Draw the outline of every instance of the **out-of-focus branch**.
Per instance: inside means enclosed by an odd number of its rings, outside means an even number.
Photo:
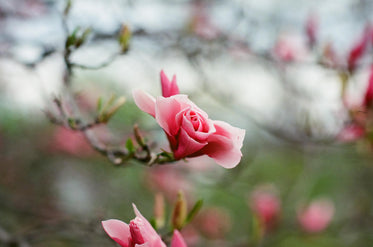
[[[4,228],[0,226],[0,243],[4,245],[0,245],[2,246],[15,247],[31,247],[31,245],[23,239],[22,238],[13,236],[7,232]]]

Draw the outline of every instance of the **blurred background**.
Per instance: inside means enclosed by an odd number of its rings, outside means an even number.
[[[189,246],[278,246],[282,247],[305,246],[373,246],[373,185],[372,126],[373,79],[372,72],[373,30],[371,25],[373,2],[368,0],[310,1],[284,0],[231,0],[71,0],[0,0],[0,246],[116,246],[101,228],[101,220],[116,218],[126,222],[135,217],[130,203],[134,202],[146,218],[151,219],[156,196],[165,198],[166,211],[170,214],[179,190],[184,191],[190,209],[198,199],[204,199],[204,205],[194,220],[181,231]],[[223,169],[208,158],[202,157],[163,166],[145,167],[131,160],[119,166],[93,149],[82,132],[51,123],[49,113],[54,111],[55,98],[73,102],[79,110],[76,116],[88,121],[94,118],[98,98],[109,99],[113,93],[127,98],[126,102],[107,123],[96,126],[90,131],[106,146],[123,146],[128,138],[133,137],[133,125],[137,124],[155,150],[168,149],[165,135],[153,118],[140,111],[132,101],[131,91],[138,87],[154,95],[161,95],[159,74],[162,68],[170,78],[175,73],[181,93],[186,94],[213,119],[219,119],[246,130],[242,161],[235,169]],[[68,38],[73,33],[83,36],[82,44],[73,43],[71,54],[66,55]],[[132,35],[128,43],[118,42],[118,36],[123,35],[123,30]],[[74,65],[69,72],[66,62]]]

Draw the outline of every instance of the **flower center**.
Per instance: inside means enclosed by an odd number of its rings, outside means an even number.
[[[188,112],[187,115],[191,122],[193,126],[194,130],[199,131],[201,126],[201,118],[199,114],[192,110]]]
[[[129,228],[130,226],[130,231],[133,243],[136,244],[144,244],[145,242],[140,229],[143,224],[144,223],[140,220],[142,219],[137,219],[130,221]]]

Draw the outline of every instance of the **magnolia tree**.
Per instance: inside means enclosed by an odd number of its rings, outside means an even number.
[[[63,58],[62,90],[55,96],[48,95],[48,105],[42,110],[48,121],[57,127],[38,153],[51,153],[58,161],[60,153],[78,160],[99,160],[98,154],[106,158],[98,169],[98,186],[91,186],[98,191],[122,183],[109,176],[102,175],[117,169],[111,176],[127,174],[128,183],[115,192],[114,198],[128,206],[132,204],[136,217],[130,221],[131,210],[122,214],[115,210],[103,209],[92,222],[84,222],[73,228],[74,217],[62,217],[53,204],[53,193],[44,199],[51,204],[52,219],[59,223],[42,222],[43,227],[30,223],[32,229],[14,233],[11,227],[3,227],[0,220],[0,242],[6,246],[49,246],[49,242],[43,243],[43,236],[53,231],[68,235],[78,229],[84,232],[72,239],[88,239],[98,235],[108,240],[104,245],[119,245],[123,247],[142,246],[154,247],[161,246],[181,247],[192,246],[353,246],[361,243],[368,247],[369,237],[360,232],[373,225],[363,220],[371,219],[370,177],[364,177],[372,173],[370,166],[373,143],[373,63],[372,58],[373,28],[369,22],[346,52],[338,50],[332,41],[323,41],[320,34],[323,24],[315,12],[304,19],[303,33],[279,34],[266,50],[255,49],[245,36],[230,32],[214,22],[209,8],[217,3],[193,0],[184,2],[191,10],[190,20],[186,29],[165,33],[155,33],[124,23],[112,33],[104,35],[93,28],[72,27],[68,23],[75,1],[67,1],[59,14],[65,38],[61,50],[45,47],[39,59],[31,64],[18,63],[34,68],[54,54]],[[158,71],[160,77],[152,77],[149,81],[161,87],[161,95],[154,97],[156,93],[143,91],[140,86],[133,86],[129,97],[111,95],[106,101],[100,92],[82,99],[76,92],[77,75],[80,70],[99,70],[113,64],[118,59],[129,56],[135,38],[157,40],[157,45],[165,50],[175,47],[182,53],[201,79],[194,90],[185,89],[184,78],[169,75],[175,72],[157,57],[157,62],[164,70]],[[250,88],[239,82],[239,76],[232,74],[223,82],[223,91],[220,84],[212,82],[203,61],[216,59],[217,54],[222,54],[225,68],[225,59],[248,64],[245,79],[256,73],[258,84]],[[325,110],[327,117],[315,113],[320,95],[313,95],[293,81],[317,80],[326,74],[333,75],[335,108]],[[114,40],[119,48],[103,62],[94,66],[79,63],[73,58],[88,45],[101,39]],[[279,96],[268,118],[253,110],[252,101],[257,101],[262,95],[255,97],[255,89],[260,83],[274,80],[276,87],[268,98]],[[9,145],[3,159],[6,178],[3,186],[27,188],[19,185],[28,170],[18,169],[11,154],[20,148]],[[363,157],[361,172],[344,165],[340,170],[333,164],[325,171],[324,163],[348,163],[342,154],[346,145]],[[23,208],[14,206],[19,199],[4,197],[4,208],[18,210],[32,215],[48,203],[40,202],[31,213]],[[79,194],[84,184],[84,176],[78,176],[66,190],[75,192],[82,197],[88,189]],[[255,128],[275,140],[270,144],[252,146],[261,139],[254,136]],[[124,119],[131,119],[120,132],[110,128],[118,114]],[[235,26],[250,19],[238,3],[230,3],[238,11],[239,21]],[[41,0],[25,4],[42,11],[48,5]],[[275,155],[280,143],[291,147],[282,155]],[[78,172],[74,170],[58,182],[61,186]],[[206,101],[219,102],[215,108],[197,97],[200,93]],[[148,209],[153,207],[153,217],[144,217],[133,203],[147,216]],[[351,232],[344,241],[337,238],[345,232]],[[270,108],[271,103],[263,101],[259,104],[264,108]],[[37,145],[25,146],[25,152],[39,147]],[[255,166],[255,162],[270,168],[261,170]],[[27,192],[19,197],[24,201],[29,201]],[[349,227],[362,223],[361,227],[352,231]],[[111,200],[107,203],[115,209],[117,202]],[[41,157],[38,161],[22,163],[43,164]],[[71,203],[74,213],[80,204]],[[245,120],[239,121],[231,116],[237,115]],[[109,198],[104,193],[96,192],[103,198]],[[82,208],[81,216],[87,211],[88,206]],[[19,155],[31,159],[36,155]],[[40,135],[48,135],[41,127]],[[337,205],[347,200],[345,207]],[[66,224],[71,231],[64,232]],[[133,124],[131,117],[140,123]],[[195,102],[201,103],[205,112]],[[355,239],[356,234],[364,240]]]

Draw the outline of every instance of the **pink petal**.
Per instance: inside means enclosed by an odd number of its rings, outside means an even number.
[[[363,104],[364,107],[368,108],[372,105],[373,101],[373,67],[372,65],[370,72],[369,80],[367,89],[366,90],[364,97]]]
[[[177,148],[174,152],[175,159],[180,159],[188,156],[191,155],[200,150],[205,146],[206,146],[207,142],[203,142],[201,143],[195,140],[189,136],[183,128],[182,129],[181,127],[179,136],[178,143],[179,144]]]
[[[137,208],[135,204],[132,204],[136,217],[135,219],[131,221],[131,222],[134,226],[135,224],[137,229],[133,229],[137,231],[136,233],[137,235],[141,235],[142,240],[146,242],[144,243],[149,243],[151,247],[158,247],[156,246],[164,247],[166,246],[162,241],[159,235],[158,234],[147,220],[140,212]]]
[[[184,239],[183,238],[179,231],[175,230],[173,234],[171,245],[171,247],[187,247],[187,246]]]
[[[155,101],[154,97],[147,93],[141,90],[140,90],[137,89],[132,92],[134,100],[137,106],[143,111],[155,117]]]
[[[209,131],[203,132],[205,131],[196,131],[192,123],[186,116],[182,116],[182,118],[181,125],[190,137],[200,142],[202,141],[206,141],[209,135],[211,135],[214,131],[215,133],[215,128],[211,120],[207,119],[204,119],[200,118],[201,125],[205,125],[203,126]]]
[[[176,80],[176,76],[174,74],[172,81],[170,82],[169,80],[163,71],[163,69],[160,74],[162,91],[162,96],[165,97],[169,97],[174,95],[179,94],[179,91]]]
[[[163,128],[166,133],[172,136],[176,135],[178,133],[179,129],[179,123],[176,123],[176,114],[180,112],[181,110],[180,104],[176,98],[170,97],[167,98],[159,96],[156,100],[155,113],[158,124]]]
[[[169,136],[174,136],[178,133],[179,129],[182,119],[180,113],[189,109],[193,109],[197,111],[204,118],[208,119],[208,115],[203,111],[196,106],[193,102],[189,100],[187,95],[178,94],[167,98],[161,96],[157,97],[155,107],[155,111],[156,119],[158,123],[165,131]]]
[[[140,244],[136,244],[135,247],[167,247],[165,243],[159,238],[154,241],[152,242],[147,242],[143,244],[139,245]]]
[[[213,123],[216,129],[216,134],[220,135],[225,136],[231,139],[233,142],[234,147],[238,149],[241,149],[243,145],[243,142],[245,134],[245,130],[240,128],[234,127],[227,123],[223,121],[219,121],[215,120]]]
[[[357,124],[352,124],[343,128],[339,133],[336,138],[338,141],[345,142],[351,142],[356,141],[361,138],[366,134],[365,128]]]
[[[128,247],[128,240],[130,237],[130,233],[129,226],[125,223],[119,220],[113,219],[110,220],[102,221],[102,225],[105,231],[110,237],[111,238],[121,246],[124,247]]]
[[[348,68],[350,71],[354,70],[356,66],[359,59],[363,56],[368,44],[371,35],[372,29],[370,25],[367,25],[364,30],[362,36],[352,48],[350,51],[348,58]]]
[[[143,223],[144,227],[145,227],[147,232],[152,235],[157,237],[159,236],[151,225],[147,220],[140,212],[137,208],[135,204],[132,204],[134,211],[136,215],[136,217],[140,218]]]
[[[179,94],[179,90],[176,79],[176,75],[173,75],[172,82],[171,80],[170,94],[171,94],[170,96]]]
[[[151,243],[150,241],[150,247],[167,247],[165,243],[162,241],[160,237],[156,238],[158,239],[154,239]]]
[[[241,149],[245,133],[245,130],[234,127],[224,122],[220,121],[213,121],[216,129],[216,133],[212,134],[208,139],[208,145],[202,149],[202,152],[212,158],[220,165],[225,168],[232,168],[236,166],[240,161],[242,156]]]

